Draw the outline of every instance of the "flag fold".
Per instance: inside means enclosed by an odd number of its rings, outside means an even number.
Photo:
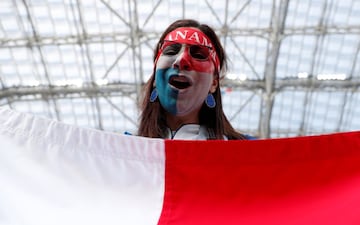
[[[279,225],[324,224],[328,225],[343,224],[360,224],[360,132],[351,132],[303,137],[245,141],[188,141],[153,139],[83,128],[6,109],[0,107],[0,225],[115,224],[138,225],[145,224],[175,225],[180,224],[245,224],[249,225],[262,224]]]

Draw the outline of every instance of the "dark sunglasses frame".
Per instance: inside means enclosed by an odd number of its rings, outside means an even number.
[[[189,54],[191,57],[197,60],[204,61],[209,59],[210,58],[210,54],[212,50],[212,48],[208,46],[203,45],[199,45],[195,44],[194,45],[190,44],[181,43],[173,41],[168,41],[166,40],[162,43],[161,48],[162,54],[167,55],[176,55],[181,48],[183,44],[184,44],[188,46]],[[179,46],[178,49],[166,49],[171,46],[176,46],[174,45]]]

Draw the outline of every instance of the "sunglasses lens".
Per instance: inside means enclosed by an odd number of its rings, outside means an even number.
[[[165,42],[162,48],[163,49],[163,53],[161,54],[168,55],[174,55],[178,54],[178,53],[181,49],[182,45],[178,43],[173,43]]]
[[[190,55],[194,58],[196,59],[203,60],[207,59],[209,55],[209,49],[207,47],[198,45],[191,45],[189,51],[190,51]]]
[[[189,53],[192,58],[199,60],[204,60],[208,59],[210,52],[209,48],[205,46],[199,45],[189,45]],[[172,56],[170,55],[174,55],[178,54],[182,47],[182,44],[178,43],[170,42],[164,42],[164,43],[162,47],[162,54]]]

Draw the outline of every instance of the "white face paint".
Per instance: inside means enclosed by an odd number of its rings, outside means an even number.
[[[163,107],[169,112],[174,115],[183,116],[198,111],[204,102],[207,95],[213,87],[213,86],[218,84],[214,80],[215,66],[209,56],[209,49],[203,46],[199,45],[180,44],[180,43],[173,42],[167,45],[157,59],[156,66],[155,80],[160,102]]]

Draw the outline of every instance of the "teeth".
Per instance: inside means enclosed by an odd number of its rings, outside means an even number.
[[[180,76],[175,76],[171,77],[169,81],[170,85],[171,85],[179,89],[184,89],[190,86],[190,82],[189,81],[186,77]]]

